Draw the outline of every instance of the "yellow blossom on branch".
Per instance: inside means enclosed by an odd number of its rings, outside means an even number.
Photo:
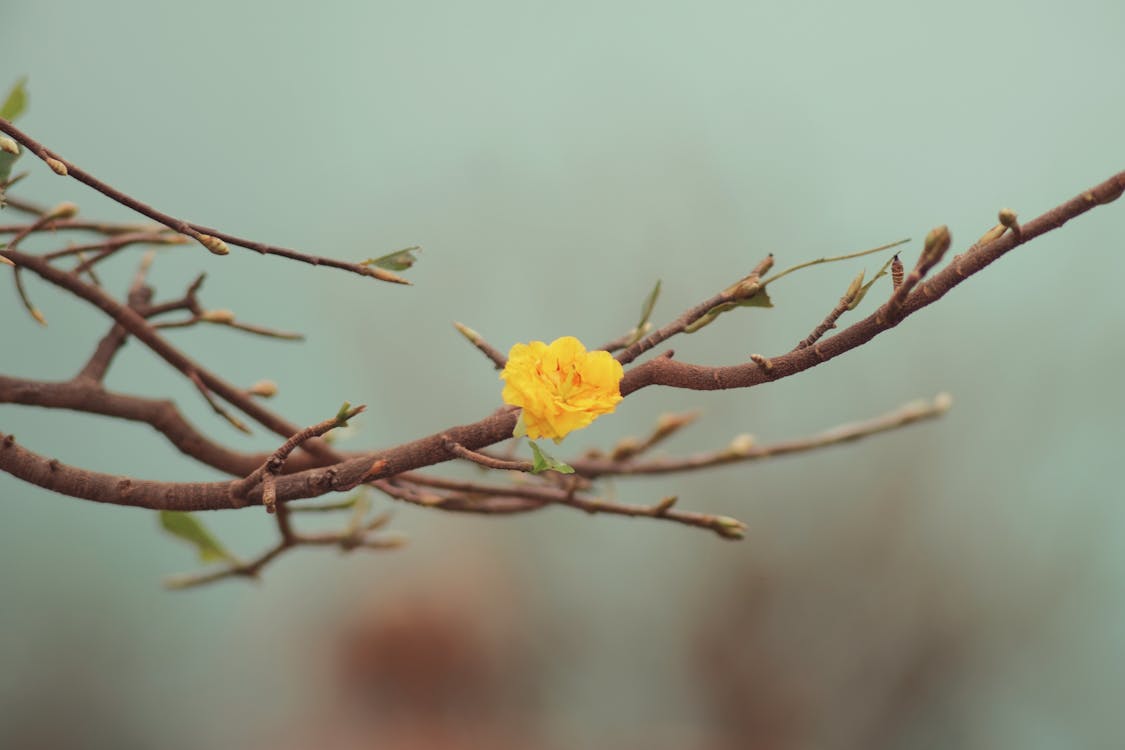
[[[588,351],[578,339],[566,335],[548,344],[535,340],[527,344],[517,343],[510,350],[507,363],[500,376],[505,382],[502,397],[505,403],[523,408],[521,422],[530,440],[547,437],[558,442],[570,432],[587,426],[600,415],[613,412],[620,399],[620,382],[623,376],[623,367],[608,351]]]

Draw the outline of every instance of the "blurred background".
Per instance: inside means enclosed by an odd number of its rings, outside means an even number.
[[[672,455],[719,448],[744,431],[763,441],[794,438],[948,390],[955,404],[945,419],[809,455],[697,474],[612,484],[619,500],[644,504],[677,493],[682,507],[737,516],[750,526],[738,544],[674,524],[583,515],[563,508],[496,520],[395,506],[393,527],[412,538],[404,550],[371,554],[299,549],[268,566],[259,585],[235,579],[181,594],[162,590],[162,577],[198,568],[192,549],[161,533],[154,513],[73,501],[0,475],[0,745],[7,747],[174,748],[1053,748],[1121,746],[1125,607],[1120,458],[1125,205],[1110,205],[1022,248],[872,344],[795,378],[737,393],[644,390],[563,446],[560,457],[646,432],[662,412],[701,410],[701,421],[664,447]],[[1123,168],[1120,34],[1125,8],[1120,2],[766,3],[293,2],[5,1],[0,8],[0,88],[28,74],[32,101],[20,127],[87,171],[161,209],[244,236],[354,261],[422,244],[410,289],[234,251],[221,259],[192,246],[163,251],[151,274],[158,293],[175,297],[198,271],[208,272],[202,300],[248,321],[306,332],[304,344],[251,339],[229,330],[176,331],[173,340],[232,382],[278,381],[277,407],[298,424],[322,421],[345,400],[370,406],[344,447],[377,449],[484,416],[500,403],[497,374],[449,325],[461,320],[497,346],[574,334],[592,345],[628,330],[654,281],[664,280],[658,323],[740,278],[768,251],[782,266],[912,236],[908,267],[931,226],[949,224],[958,251],[989,228],[1003,205],[1029,219]],[[2,405],[0,427],[29,448],[90,469],[156,479],[214,479],[147,428],[94,417]],[[877,259],[815,268],[770,287],[776,308],[735,314],[674,345],[681,360],[720,365],[787,351],[822,319],[858,271]],[[36,327],[10,289],[0,294],[2,371],[46,380],[71,377],[109,325],[100,315],[32,278],[28,289],[51,325]],[[113,389],[175,399],[192,420],[222,442],[248,450],[276,446],[263,429],[247,439],[216,418],[176,373],[135,343],[126,346],[107,379]],[[16,194],[47,204],[73,199],[87,217],[132,220],[129,212],[26,158],[32,173]],[[260,509],[207,515],[207,523],[233,551],[250,557],[274,541],[275,527]],[[132,251],[105,268],[105,284],[122,294],[139,255]]]

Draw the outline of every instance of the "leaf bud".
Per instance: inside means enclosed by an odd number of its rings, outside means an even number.
[[[230,253],[229,248],[224,241],[216,237],[207,234],[199,233],[194,236],[197,241],[212,253],[218,255],[226,255]]]

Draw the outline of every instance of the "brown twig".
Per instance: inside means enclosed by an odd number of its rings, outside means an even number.
[[[162,226],[156,225],[100,222],[74,219],[52,221],[36,227],[32,232],[46,232],[71,231],[92,232],[109,235],[118,235],[128,233],[143,232],[166,231]],[[0,228],[0,234],[10,234],[24,231],[26,224],[2,224]],[[18,204],[28,207],[32,205],[9,197],[5,201],[15,209]]]
[[[507,357],[488,343],[478,332],[458,322],[454,322],[453,325],[467,340],[490,360],[498,370],[504,368],[507,362]]]
[[[460,495],[432,495],[426,505],[461,512],[510,514],[531,511],[548,504],[568,506],[592,514],[601,513],[631,517],[650,517],[710,530],[726,538],[741,538],[745,525],[730,517],[675,510],[661,503],[649,506],[623,504],[558,488],[543,486],[493,485],[449,480],[410,473],[396,478],[396,483],[407,482],[460,493]],[[487,500],[516,498],[531,502],[524,507],[517,504],[508,503],[500,505],[498,510],[492,508]]]
[[[97,382],[103,381],[113,359],[126,342],[128,334],[125,329],[115,322],[109,331],[100,341],[94,353],[76,377],[77,380],[85,379]],[[127,300],[129,307],[135,310],[141,310],[151,301],[153,290],[145,283],[154,255],[152,251],[144,255],[129,289]]]
[[[296,341],[304,340],[304,335],[300,333],[279,330],[262,326],[238,322],[229,311],[206,311],[198,308],[190,317],[181,320],[173,321],[165,321],[153,324],[153,328],[158,330],[167,329],[192,327],[200,323],[205,323],[222,326],[264,337],[283,340]]]
[[[215,413],[226,421],[236,429],[246,434],[251,434],[249,427],[221,404],[214,396],[212,392],[204,382],[199,372],[189,369],[185,374]]]
[[[669,518],[679,513],[667,499],[650,506],[622,506],[586,496],[572,489],[540,485],[499,487],[475,484],[464,492],[436,487],[427,498],[426,483],[431,480],[408,472],[455,458],[450,442],[473,452],[510,437],[515,421],[515,409],[502,409],[475,423],[456,427],[373,454],[345,457],[311,440],[301,445],[309,452],[307,468],[295,470],[296,457],[285,464],[290,473],[271,478],[279,507],[287,501],[347,490],[367,481],[389,494],[410,495],[418,502],[445,509],[500,513],[504,507],[519,512],[548,504],[561,504],[591,512]],[[912,274],[919,277],[909,284],[908,279],[876,313],[820,343],[769,359],[727,367],[705,367],[677,362],[666,356],[630,368],[621,386],[623,396],[655,384],[700,390],[751,386],[796,374],[863,344],[934,301],[1008,251],[1101,204],[1117,199],[1125,189],[1124,172],[1012,231],[985,242],[924,282],[922,277],[941,260],[925,253]],[[173,510],[219,509],[262,503],[263,487],[255,487],[242,498],[231,497],[230,482],[171,483],[107,475],[72,467],[23,449],[9,436],[0,435],[0,469],[33,484],[74,497],[122,505]],[[186,375],[279,434],[291,435],[298,431],[274,413],[257,407],[247,392],[236,389],[201,368],[159,336],[145,318],[156,305],[143,313],[117,302],[100,289],[55,268],[41,258],[8,247],[0,255],[97,306],[112,317],[116,323]],[[151,423],[152,416],[140,416],[141,403],[104,393],[98,382],[64,383],[39,400],[60,402],[80,394],[92,402],[75,407],[85,411],[128,412]],[[742,528],[734,520],[696,515],[694,525],[731,535]],[[739,460],[756,449],[739,444]],[[785,452],[768,445],[772,456]],[[281,543],[298,536],[290,530]],[[229,463],[232,456],[211,457]],[[46,153],[66,170],[67,164]],[[660,342],[650,340],[645,351]],[[711,311],[707,306],[696,320]],[[0,396],[6,384],[0,378]],[[15,389],[28,388],[24,380]]]
[[[578,474],[591,479],[604,476],[627,476],[678,473],[807,452],[868,437],[941,416],[950,408],[952,402],[948,395],[942,394],[931,401],[915,401],[881,416],[860,422],[843,425],[805,438],[755,446],[748,437],[737,438],[727,447],[718,451],[685,458],[670,458],[645,461],[619,460],[592,457],[574,460],[570,463]]]
[[[626,372],[621,384],[621,394],[625,396],[645,387],[657,385],[695,390],[715,390],[750,387],[797,374],[865,344],[911,315],[940,299],[956,286],[1015,248],[1059,227],[1094,208],[1115,201],[1125,190],[1125,172],[1121,172],[1036,218],[1021,225],[1021,234],[1010,232],[968,254],[964,254],[930,279],[920,284],[894,317],[888,316],[882,307],[873,314],[814,346],[800,349],[772,358],[773,374],[768,376],[758,365],[746,364],[721,367],[700,366],[663,358],[647,361]]]
[[[169,443],[185,455],[217,470],[235,476],[244,476],[265,460],[266,454],[237,452],[213,442],[184,418],[173,402],[111,392],[102,388],[95,378],[79,378],[64,382],[48,382],[9,377],[0,375],[0,403],[13,403],[46,408],[64,409],[101,415],[148,424],[165,436]],[[289,471],[306,470],[318,465],[307,457],[298,456],[290,459],[286,466]]]
[[[257,578],[266,565],[285,551],[300,546],[332,546],[339,547],[341,551],[348,552],[355,549],[388,550],[400,548],[407,540],[400,535],[377,537],[346,531],[337,533],[307,534],[294,534],[288,537],[284,537],[275,545],[257,557],[249,561],[199,573],[165,577],[164,584],[166,588],[180,590],[207,584],[234,577]]]
[[[455,456],[489,469],[515,471],[528,473],[533,471],[533,466],[530,462],[522,461],[512,461],[501,459],[471,450],[443,435],[445,445]]]
[[[193,238],[213,253],[226,255],[225,242],[251,250],[263,255],[273,255],[312,265],[335,268],[397,284],[411,284],[407,280],[395,274],[373,266],[307,254],[296,250],[249,240],[198,224],[185,221],[162,212],[108,185],[49,150],[6,120],[0,117],[0,130],[27,148],[59,175],[72,177],[118,203],[131,209],[179,233]]]
[[[298,431],[300,427],[292,424],[255,402],[251,396],[197,364],[160,336],[139,313],[119,303],[99,288],[86,284],[72,275],[58,269],[39,257],[6,248],[0,252],[45,280],[96,306],[116,321],[130,334],[146,345],[156,354],[187,377],[192,377],[191,373],[206,386],[207,390],[216,394],[276,434],[284,438]],[[310,441],[302,447],[324,456],[324,446],[318,441]]]
[[[312,469],[282,478],[278,484],[278,502],[319,495],[343,487],[350,487],[363,478],[377,479],[449,460],[453,455],[444,444],[443,435],[474,451],[509,438],[515,423],[515,410],[508,407],[474,424],[450,429],[364,458],[349,459],[326,469]],[[752,386],[799,373],[865,343],[893,325],[890,321],[879,323],[874,314],[817,345],[772,358],[773,376],[769,378],[758,365],[750,363],[726,367],[706,367],[678,362],[669,358],[655,358],[629,370],[621,384],[623,396],[650,385],[706,390]],[[962,258],[920,286],[903,307],[901,320],[934,302],[967,277],[978,272],[1005,253],[1095,207],[1117,199],[1125,188],[1125,171],[1023,225],[1019,236],[1011,232]],[[151,483],[142,494],[135,491],[122,498],[112,490],[119,478],[110,477],[75,483],[52,481],[48,475],[22,468],[21,462],[1,453],[3,469],[20,477],[33,476],[45,487],[78,497],[130,505],[171,509],[209,509],[231,507],[222,483],[188,484],[181,493],[175,483]],[[105,299],[101,291],[79,284],[72,287],[77,295],[92,301],[148,338],[161,355],[182,362],[182,355],[159,351],[168,346],[141,326],[132,325],[138,316]],[[51,280],[51,269],[37,268],[34,257],[14,252],[14,259]],[[372,476],[370,470],[373,457],[386,461],[384,470]],[[276,416],[266,413],[263,419],[277,425]]]

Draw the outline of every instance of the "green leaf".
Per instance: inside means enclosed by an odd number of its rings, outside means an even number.
[[[661,290],[661,281],[658,280],[642,305],[641,315],[640,319],[631,336],[626,346],[630,346],[638,341],[645,333],[647,329],[648,323]]]
[[[517,439],[527,435],[527,430],[523,412],[521,410],[513,430],[512,437]]]
[[[550,470],[565,474],[570,474],[574,473],[574,469],[566,463],[559,461],[542,450],[538,446],[534,441],[528,441],[533,453],[533,464],[532,473],[537,474]]]
[[[737,306],[746,307],[751,307],[772,308],[774,306],[764,286],[751,296],[739,302]]]
[[[334,418],[338,426],[342,427],[347,425],[350,418],[349,413],[352,407],[349,401],[344,401]]]
[[[881,277],[887,275],[888,269],[896,256],[889,257],[879,270],[871,279],[861,286],[848,308],[850,310],[854,310],[862,301],[873,284]]]
[[[685,327],[684,332],[688,334],[694,333],[713,322],[717,317],[738,307],[748,307],[771,308],[775,306],[763,286],[751,296],[735,302],[728,302],[715,306],[705,313],[702,317]]]
[[[225,549],[211,534],[191,513],[172,511],[160,511],[160,524],[166,531],[175,536],[194,545],[197,549],[200,560],[205,563],[221,561],[226,561],[238,564],[238,559]]]
[[[402,271],[410,268],[417,260],[417,253],[421,251],[421,246],[413,246],[376,258],[368,259],[361,262],[361,265],[373,265],[377,267],[392,271]]]
[[[27,77],[25,76],[17,81],[8,94],[4,102],[0,107],[0,118],[10,121],[13,121],[21,115],[26,108],[28,99],[26,88]]]

